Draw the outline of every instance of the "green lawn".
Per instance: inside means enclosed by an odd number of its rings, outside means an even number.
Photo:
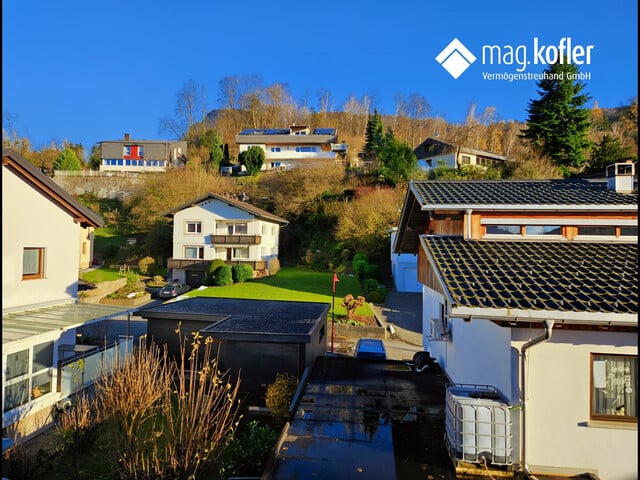
[[[114,269],[102,267],[98,269],[83,273],[80,276],[81,279],[92,283],[98,283],[108,281],[117,280],[123,277],[119,274],[119,269]]]
[[[333,273],[327,272],[317,272],[284,267],[276,275],[223,287],[209,287],[205,289],[192,291],[187,295],[196,296],[278,300],[329,303],[331,312]],[[335,301],[335,315],[339,317],[346,316],[346,310],[341,306],[344,295],[351,294],[355,297],[362,294],[359,282],[356,277],[345,275],[338,275],[339,280],[336,284]],[[369,304],[365,303],[355,314],[365,316],[372,316],[374,312]]]

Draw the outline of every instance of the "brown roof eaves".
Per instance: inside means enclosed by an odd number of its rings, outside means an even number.
[[[186,208],[189,208],[209,199],[215,199],[233,206],[249,213],[258,218],[284,225],[288,224],[288,221],[283,218],[269,212],[253,205],[233,198],[232,198],[210,192],[192,200],[184,203],[168,211],[162,213],[161,216],[168,217],[173,217],[178,212]]]
[[[85,227],[91,227],[98,228],[104,225],[104,219],[98,214],[82,204],[66,191],[14,150],[7,148],[3,148],[3,166],[9,168],[18,176],[48,198],[66,212],[73,217],[74,221]]]

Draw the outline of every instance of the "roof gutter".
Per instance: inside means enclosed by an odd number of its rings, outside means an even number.
[[[527,350],[533,346],[543,342],[547,342],[551,339],[554,320],[545,319],[543,323],[544,327],[544,334],[531,340],[523,345],[520,350],[521,354],[521,372],[522,400],[521,404],[522,420],[521,454],[522,462],[522,467],[525,473],[529,475],[530,473],[526,460],[526,410],[525,406],[526,400],[525,377],[525,363]]]

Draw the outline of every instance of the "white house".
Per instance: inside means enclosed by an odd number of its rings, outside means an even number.
[[[457,169],[465,165],[470,165],[484,168],[501,166],[510,161],[506,156],[478,149],[471,148],[432,138],[428,138],[414,149],[414,153],[418,161],[418,166],[424,170],[430,170],[437,167],[441,164],[452,169]]]
[[[346,158],[348,147],[345,143],[338,143],[336,128],[317,128],[312,130],[308,125],[293,125],[288,128],[280,129],[245,129],[236,136],[239,154],[246,152],[251,146],[261,148],[265,154],[265,163],[268,169],[294,165],[302,162],[305,164],[339,160]]]
[[[3,148],[2,199],[2,363],[3,437],[12,440],[34,434],[51,423],[52,408],[92,381],[92,376],[81,370],[78,380],[70,381],[68,366],[73,359],[86,352],[99,350],[98,346],[76,345],[76,332],[79,327],[124,313],[126,309],[77,303],[78,275],[81,255],[78,250],[79,238],[91,243],[93,238],[85,239],[87,230],[102,226],[101,217],[81,204],[16,152]]]
[[[447,406],[447,443],[454,462],[492,462],[533,474],[572,475],[589,472],[603,479],[637,479],[638,337],[637,191],[634,164],[613,165],[606,181],[411,181],[393,248],[395,253],[418,253],[418,276],[423,292],[423,347],[439,363],[452,383],[481,386],[466,397],[450,395]],[[496,420],[506,413],[511,418]],[[480,419],[486,413],[486,424]],[[495,391],[497,396],[484,396]]]
[[[212,193],[208,193],[167,212],[163,215],[173,219],[173,256],[167,260],[167,266],[171,271],[171,277],[194,287],[200,286],[210,263],[215,259],[221,259],[230,265],[245,263],[251,265],[255,272],[268,271],[278,257],[279,237],[280,228],[288,223],[285,219],[238,199]]]

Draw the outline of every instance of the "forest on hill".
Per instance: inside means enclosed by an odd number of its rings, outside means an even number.
[[[456,124],[431,116],[428,101],[418,94],[397,97],[394,115],[379,115],[369,97],[351,97],[339,111],[330,110],[330,92],[323,92],[318,109],[308,108],[305,102],[293,99],[284,84],[262,86],[246,78],[228,77],[219,82],[222,108],[212,111],[204,108],[204,89],[192,81],[187,82],[177,96],[174,115],[159,121],[168,136],[188,141],[186,168],[146,175],[135,193],[122,200],[99,198],[89,192],[80,199],[105,218],[107,228],[115,234],[139,236],[136,246],[112,255],[135,257],[150,255],[161,261],[171,256],[171,231],[163,212],[209,192],[248,197],[248,202],[285,218],[289,223],[282,231],[280,255],[284,264],[296,264],[323,270],[347,269],[354,254],[362,253],[381,266],[388,265],[390,230],[396,226],[409,179],[426,178],[476,179],[481,178],[557,178],[602,172],[608,163],[637,156],[637,98],[628,106],[616,108],[580,108],[587,97],[581,92],[585,85],[563,85],[570,94],[550,108],[533,100],[530,104],[531,119],[528,124],[501,120],[493,107],[480,112],[471,104],[464,124]],[[235,136],[245,128],[284,128],[294,124],[337,129],[338,141],[349,144],[349,156],[353,158],[366,151],[379,161],[380,168],[365,172],[350,170],[334,163],[318,168],[298,168],[284,172],[263,172],[253,176],[225,177],[218,174],[221,162],[238,163],[238,155]],[[506,169],[461,168],[453,171],[437,167],[428,173],[417,169],[412,151],[429,136],[461,146],[488,151],[507,156],[511,161]],[[3,146],[13,148],[36,166],[54,171],[63,159],[68,166],[70,157],[82,157],[83,146],[65,142],[53,144],[37,151],[31,149],[29,140],[3,128]],[[99,146],[94,144],[88,164],[83,162],[80,168],[99,168]],[[384,134],[378,133],[378,143],[372,151],[372,124],[375,120]],[[403,168],[393,182],[388,181],[389,168]],[[558,122],[558,112],[566,110],[575,115],[569,119]],[[554,131],[568,125],[574,129],[553,138]],[[390,162],[386,155],[394,155],[403,150],[401,161]],[[536,135],[546,130],[552,134],[542,142]],[[556,85],[550,85],[549,90],[557,99]],[[548,118],[556,122],[557,128],[549,128]],[[395,149],[383,148],[391,142]]]

